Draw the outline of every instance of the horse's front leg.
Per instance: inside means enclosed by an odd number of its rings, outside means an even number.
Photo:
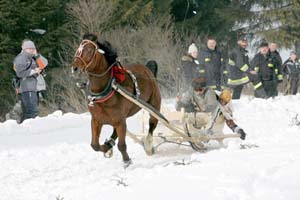
[[[92,134],[91,141],[91,147],[96,151],[101,151],[100,145],[99,142],[99,138],[101,130],[103,125],[99,123],[96,119],[92,117],[91,122],[91,129],[92,133],[90,134]]]
[[[127,151],[126,140],[125,142],[126,134],[126,130],[127,128],[125,120],[119,124],[116,126],[115,126],[118,137],[118,148],[121,153],[123,160],[126,166],[124,167],[126,167],[131,163],[131,159],[130,159],[128,154]]]

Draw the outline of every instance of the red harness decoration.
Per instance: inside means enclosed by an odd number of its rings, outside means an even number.
[[[116,65],[112,67],[112,76],[115,78],[117,83],[122,83],[125,79],[125,77],[126,69],[117,65]]]

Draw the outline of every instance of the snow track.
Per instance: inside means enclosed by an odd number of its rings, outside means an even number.
[[[248,133],[247,140],[242,142],[238,139],[225,140],[226,148],[217,149],[204,153],[198,153],[189,148],[170,144],[162,145],[157,153],[151,157],[147,156],[140,145],[127,138],[128,152],[134,162],[126,171],[123,167],[120,153],[114,147],[114,156],[110,159],[105,159],[101,153],[94,152],[90,146],[90,115],[86,113],[79,115],[70,113],[63,115],[58,111],[46,117],[26,121],[20,125],[13,121],[8,121],[0,124],[0,200],[50,200],[61,199],[67,200],[136,199],[166,199],[179,200],[191,198],[210,200],[242,200],[281,199],[298,200],[300,196],[299,186],[300,182],[300,127],[292,124],[292,119],[300,110],[300,95],[265,100],[244,98],[233,102],[235,109],[234,115],[238,124]],[[143,113],[139,114],[128,120],[128,127],[133,132],[139,132],[142,124],[137,122]],[[104,127],[102,141],[111,133],[111,127]],[[259,148],[240,149],[240,143],[255,145]],[[172,109],[173,100],[165,100],[163,104]],[[225,132],[231,131],[225,127]]]

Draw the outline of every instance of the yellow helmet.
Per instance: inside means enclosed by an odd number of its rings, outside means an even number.
[[[227,104],[231,99],[231,92],[229,90],[226,89],[222,90],[222,91],[219,97],[221,100]]]

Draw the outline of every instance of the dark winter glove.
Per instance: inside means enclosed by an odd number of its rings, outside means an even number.
[[[40,57],[40,54],[37,54],[33,56],[34,61],[35,60]]]
[[[241,127],[236,127],[234,130],[235,133],[240,134],[240,139],[245,140],[246,136],[246,134],[243,129],[239,128]]]

